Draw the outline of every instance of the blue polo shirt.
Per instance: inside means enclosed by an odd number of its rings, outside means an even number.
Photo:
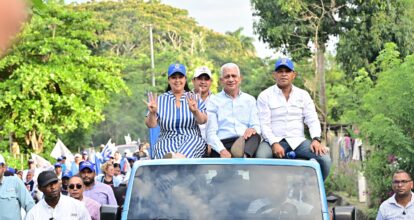
[[[35,205],[34,201],[23,183],[20,179],[14,176],[4,176],[0,183],[0,220],[12,220],[21,219],[21,207],[27,212]]]

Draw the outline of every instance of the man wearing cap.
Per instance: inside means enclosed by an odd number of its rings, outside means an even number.
[[[55,172],[59,179],[63,178],[62,177],[62,168],[61,163],[58,162],[54,164],[54,168]]]
[[[62,179],[61,177],[62,183],[62,187],[61,191],[63,195],[68,195],[68,188],[69,180],[72,176],[72,175],[71,171],[67,171],[63,173],[62,174]]]
[[[84,195],[92,199],[93,199],[102,205],[107,204],[116,206],[117,204],[114,194],[114,193],[111,187],[105,184],[98,181],[95,181],[95,165],[93,164],[89,161],[82,161],[80,164],[79,170],[80,176],[85,184],[85,188]]]
[[[154,128],[158,125],[160,126],[160,135],[154,147],[154,154],[157,159],[174,157],[179,158],[200,158],[205,154],[206,144],[202,137],[198,124],[204,124],[207,120],[204,103],[193,93],[191,93],[186,80],[186,68],[181,64],[171,64],[168,69],[168,86],[165,93],[159,96],[149,94],[147,105],[149,111],[145,120],[147,127]]]
[[[253,157],[260,142],[260,125],[257,113],[256,102],[254,97],[241,91],[240,86],[242,78],[239,67],[233,63],[228,63],[221,66],[220,77],[220,82],[223,88],[220,93],[211,96],[207,109],[208,114],[207,133],[207,142],[214,150],[211,154],[212,157],[220,157],[224,158],[237,157]]]
[[[259,147],[256,156],[262,158],[286,158],[286,153],[290,151],[294,151],[297,158],[309,159],[313,158],[317,160],[321,167],[324,180],[328,176],[330,168],[331,161],[326,148],[321,143],[321,128],[317,113],[315,109],[315,105],[308,92],[293,85],[293,81],[296,76],[293,63],[289,58],[282,58],[276,61],[273,77],[276,79],[276,84],[268,88],[259,94],[257,104],[262,132],[264,140]],[[304,132],[304,124],[307,124],[312,141],[306,139]]]
[[[62,173],[65,173],[67,169],[66,164],[66,156],[62,156],[57,158],[57,163],[58,161],[61,165],[62,171]]]
[[[207,107],[207,105],[211,93],[210,89],[212,81],[212,76],[211,72],[209,68],[205,66],[201,66],[196,69],[195,72],[192,82],[194,87],[194,91],[195,93],[200,95],[201,98]],[[204,140],[207,141],[206,134],[206,124],[199,124],[199,129],[200,127],[201,134]]]
[[[100,204],[96,201],[88,197],[83,195],[85,188],[85,186],[81,178],[77,176],[74,176],[70,178],[68,187],[69,191],[69,195],[73,198],[83,202],[85,204],[90,215],[92,220],[99,220],[100,218],[100,210],[101,204]]]
[[[0,154],[0,220],[10,220],[21,219],[21,207],[27,212],[34,206],[34,202],[31,196],[22,181],[18,178],[14,176],[3,176],[6,169],[6,164],[3,156]]]
[[[67,219],[90,220],[91,219],[87,209],[85,205],[79,201],[68,196],[61,195],[61,189],[60,182],[56,175],[53,171],[44,171],[39,174],[37,181],[39,189],[44,195],[43,199],[38,202],[27,214],[25,220],[29,220],[48,219],[50,220]]]

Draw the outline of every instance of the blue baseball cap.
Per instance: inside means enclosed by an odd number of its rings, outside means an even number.
[[[168,69],[168,77],[169,77],[175,73],[180,73],[185,76],[186,76],[186,69],[184,65],[182,64],[177,63],[175,64],[171,64]]]
[[[94,164],[88,161],[84,161],[80,163],[79,167],[79,171],[81,171],[87,168],[88,168],[93,172],[95,172],[94,165]]]
[[[58,157],[57,160],[58,161],[62,161],[62,157]]]
[[[61,163],[58,162],[54,164],[55,169],[57,167],[62,167]]]
[[[62,179],[65,178],[71,178],[72,176],[72,172],[70,171],[65,171],[62,175]]]
[[[276,72],[279,68],[284,67],[285,67],[291,70],[292,71],[294,71],[294,65],[292,61],[290,59],[286,58],[281,58],[277,60],[275,64],[275,70]]]

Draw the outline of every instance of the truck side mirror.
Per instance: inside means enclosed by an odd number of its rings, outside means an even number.
[[[333,210],[334,220],[355,220],[356,218],[356,210],[354,206],[338,206],[331,209]]]
[[[102,205],[100,209],[100,219],[103,220],[116,220],[120,219],[121,215],[120,216],[120,211],[118,211],[118,206],[108,205]]]

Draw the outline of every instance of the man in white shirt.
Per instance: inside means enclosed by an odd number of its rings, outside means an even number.
[[[376,220],[391,220],[395,219],[410,220],[414,219],[414,193],[412,192],[413,186],[413,181],[409,173],[403,170],[398,170],[393,174],[392,184],[392,188],[394,192],[394,195],[382,203],[380,207],[377,215]]]
[[[36,220],[40,219],[59,220],[67,220],[71,219],[76,220],[91,220],[89,213],[84,203],[72,198],[61,194],[61,189],[60,182],[56,175],[53,171],[43,171],[37,178],[39,190],[43,192],[44,198],[37,203],[27,214],[25,220]]]
[[[290,59],[282,58],[276,62],[273,74],[276,81],[276,85],[274,85],[261,92],[257,101],[257,105],[262,133],[264,140],[260,145],[255,156],[261,158],[286,158],[287,153],[293,151],[296,158],[309,159],[314,158],[319,162],[324,180],[329,174],[331,160],[328,153],[328,149],[321,144],[321,128],[317,113],[316,114],[315,106],[308,92],[293,85],[292,83],[296,76],[293,63]],[[312,141],[306,139],[304,132],[304,124],[307,124]]]
[[[211,96],[207,108],[208,117],[207,128],[207,142],[213,149],[210,157],[220,157],[224,158],[237,157],[253,157],[261,140],[260,133],[260,125],[257,113],[256,101],[254,97],[240,90],[240,86],[242,79],[239,67],[233,63],[228,63],[221,66],[220,77],[220,82],[223,88],[220,93]]]
[[[212,76],[211,72],[209,68],[205,66],[201,66],[201,67],[196,68],[192,81],[194,88],[194,92],[199,95],[202,100],[205,104],[207,106],[211,93],[210,89],[212,81]],[[206,131],[206,127],[207,123],[203,124],[198,124],[202,136],[205,141],[207,142]],[[207,149],[206,156],[209,156],[211,153],[211,146],[208,145]]]

